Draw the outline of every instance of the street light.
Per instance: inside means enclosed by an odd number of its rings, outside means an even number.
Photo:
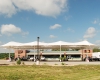
[[[39,37],[37,37],[37,60],[40,60],[39,51]]]

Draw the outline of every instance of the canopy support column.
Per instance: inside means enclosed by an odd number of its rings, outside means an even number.
[[[34,47],[34,63],[36,59],[35,56],[35,45]]]
[[[61,61],[61,44],[60,46],[60,63]]]
[[[9,51],[9,61],[11,61],[10,52],[10,48]]]

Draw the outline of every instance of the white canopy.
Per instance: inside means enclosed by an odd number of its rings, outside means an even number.
[[[33,42],[25,43],[20,46],[37,46],[37,44],[38,42],[36,41]],[[47,43],[41,42],[40,43],[39,41],[39,45],[47,45]]]
[[[32,49],[37,48],[38,44],[39,46],[39,48],[43,48],[47,46],[47,43],[42,42],[32,41],[34,42],[24,43],[19,46],[17,46],[21,49]],[[16,47],[15,46],[15,48],[16,48]]]
[[[76,47],[87,48],[94,48],[95,46],[95,44],[93,44],[85,40],[83,41],[82,41],[74,43],[74,44]]]
[[[53,42],[51,43],[39,42],[39,47],[41,48],[45,48],[45,49],[47,48],[51,48],[56,46],[57,48],[57,46],[60,47],[58,46],[65,47],[81,47],[85,46],[83,47],[88,46],[95,46],[95,45],[85,40],[86,41],[82,41],[73,43],[62,41]],[[37,43],[38,45],[37,41],[35,41],[27,43],[21,43],[12,41],[5,44],[0,46],[7,48],[17,48],[21,49],[19,48],[24,49],[33,49],[34,47],[37,48]]]
[[[95,45],[85,40],[83,41],[71,43],[71,42],[60,41],[49,43],[48,44],[49,46],[56,47],[58,46],[59,48],[59,46],[64,47],[69,47],[73,48],[77,47],[77,48],[81,47],[79,48],[83,47],[87,47],[88,45],[88,47],[95,46]]]
[[[51,46],[54,45],[60,45],[58,46],[63,45],[71,45],[73,44],[68,42],[62,41],[59,41],[50,43],[47,44]]]
[[[83,41],[74,43],[74,45],[80,45],[78,46],[82,45],[87,46],[88,45],[89,46],[93,46],[95,45],[85,40]]]
[[[1,45],[1,47],[8,48],[13,48],[21,45],[22,43],[12,41],[10,42],[9,42],[3,45]]]

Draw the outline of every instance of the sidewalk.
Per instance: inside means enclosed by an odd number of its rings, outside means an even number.
[[[95,62],[84,62],[86,61],[82,62],[84,61],[74,62],[70,61],[72,62],[65,61],[67,62],[52,62],[42,61],[44,62],[40,62],[39,65],[44,65],[57,66],[62,66],[63,64],[67,66],[81,65],[100,65],[100,62],[99,61]],[[0,65],[15,65],[16,63],[16,61],[12,61],[12,62],[5,60],[0,60]],[[36,62],[30,61],[21,61],[24,62],[25,65],[32,65],[36,64]]]

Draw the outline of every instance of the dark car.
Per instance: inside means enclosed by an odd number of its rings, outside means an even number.
[[[24,57],[20,58],[19,59],[22,61],[28,61],[28,59]],[[18,58],[15,58],[15,62],[16,60],[17,62]]]
[[[28,59],[26,58],[21,58],[21,61],[28,61]]]

